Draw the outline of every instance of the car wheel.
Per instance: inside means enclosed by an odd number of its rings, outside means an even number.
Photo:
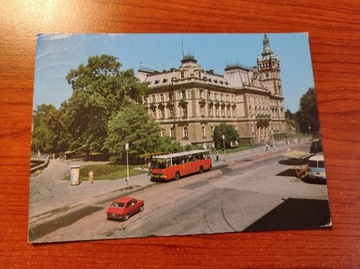
[[[139,212],[142,212],[144,210],[144,206],[141,206],[139,210]]]
[[[175,180],[179,180],[180,178],[180,172],[177,171],[175,174]]]
[[[127,214],[124,218],[124,219],[126,222],[129,218],[129,214]]]
[[[200,174],[204,172],[203,166],[200,166],[199,171]]]

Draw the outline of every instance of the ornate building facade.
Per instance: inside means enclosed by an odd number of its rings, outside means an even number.
[[[184,56],[178,69],[173,68],[161,72],[143,69],[139,69],[138,78],[143,82],[147,82],[150,89],[149,95],[144,98],[144,102],[153,118],[161,124],[161,136],[169,136],[183,144],[200,144],[208,146],[212,145],[212,137],[215,126],[224,123],[233,125],[238,132],[242,141],[246,143],[253,143],[270,140],[279,135],[286,133],[286,127],[280,73],[280,58],[274,55],[270,47],[268,37],[264,34],[263,45],[263,52],[257,59],[257,65],[251,68],[237,64],[226,66],[223,75],[217,74],[210,70],[206,71],[201,68],[194,56],[190,55]]]

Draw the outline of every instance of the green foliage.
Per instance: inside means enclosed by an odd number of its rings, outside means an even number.
[[[239,152],[251,149],[255,149],[256,148],[261,147],[264,145],[262,144],[255,144],[253,145],[240,145],[234,148],[230,148],[226,150],[226,152],[227,154],[232,153]],[[218,153],[222,153],[221,151]]]
[[[40,151],[43,152],[47,152],[53,148],[52,141],[54,136],[54,132],[50,129],[50,123],[51,115],[56,112],[56,108],[52,105],[48,105],[44,104],[36,107],[38,108],[33,112],[33,121],[32,144],[32,151],[36,152]]]
[[[69,100],[65,116],[68,121],[68,126],[72,139],[69,149],[74,149],[81,146],[88,151],[98,151],[102,149],[107,137],[107,129],[110,118],[118,113],[122,107],[127,105],[131,102],[130,100],[140,101],[142,96],[147,90],[146,85],[139,83],[134,74],[133,70],[120,71],[121,65],[114,56],[106,55],[90,57],[87,65],[80,65],[77,70],[71,69],[66,78],[68,83],[72,85],[74,92]]]
[[[202,145],[195,145],[187,144],[187,146],[186,144],[184,148],[183,146],[183,150],[185,151],[198,150],[202,150],[204,149]]]
[[[91,95],[96,93],[97,95],[93,98],[100,96],[107,101],[101,105],[109,112],[113,111],[117,112],[122,106],[127,104],[129,100],[133,100],[137,102],[141,102],[141,98],[148,90],[146,84],[139,82],[132,69],[120,71],[121,63],[117,61],[116,57],[109,55],[102,55],[90,57],[87,65],[81,65],[76,69],[71,69],[66,78],[69,84],[71,84],[74,92],[80,91],[89,93]]]
[[[120,112],[109,121],[108,126],[108,135],[104,144],[104,148],[109,152],[112,161],[123,161],[126,153],[124,144],[129,143],[129,158],[133,161],[138,159],[139,155],[150,152],[154,152],[158,150],[158,146],[160,143],[160,129],[158,125],[149,115],[145,107],[141,105],[133,103],[129,103],[129,105],[124,107]]]
[[[285,118],[288,120],[295,120],[296,118],[296,114],[293,114],[288,108],[285,112]]]
[[[160,137],[158,146],[156,151],[161,152],[167,152],[172,153],[177,152],[181,152],[183,149],[182,145],[178,142],[175,141],[169,137],[167,137],[163,136],[165,137]]]
[[[240,137],[238,133],[235,128],[231,125],[225,124],[226,123],[221,123],[220,125],[215,127],[213,136],[215,147],[216,149],[220,149],[224,148],[224,144],[225,144],[225,148],[229,148],[231,144],[231,143],[240,142]],[[224,135],[225,139],[222,139]]]
[[[52,142],[52,146],[51,151],[56,152],[63,152],[69,149],[69,145],[71,142],[71,136],[69,132],[68,131],[69,121],[66,117],[65,112],[67,108],[67,102],[63,102],[61,106],[58,110],[56,110],[49,114],[48,121],[48,125],[51,130],[53,134],[51,144]]]
[[[305,133],[315,133],[319,132],[319,123],[317,106],[316,99],[315,89],[313,88],[309,88],[307,92],[301,97],[300,102],[300,108],[296,115],[299,125],[300,132]]]
[[[52,133],[51,148],[56,152],[68,150],[73,150],[81,148],[88,154],[94,151],[100,151],[104,149],[104,144],[108,134],[108,122],[112,118],[123,108],[134,102],[140,103],[144,94],[148,91],[146,84],[139,82],[132,69],[123,71],[120,70],[121,64],[114,56],[108,55],[102,55],[100,56],[94,56],[89,58],[87,64],[82,64],[76,69],[71,69],[66,78],[73,90],[72,96],[66,101],[62,103],[60,108],[49,114],[49,123],[48,128]]]
[[[82,64],[76,69],[71,69],[66,78],[73,90],[73,94],[69,99],[62,103],[59,109],[46,109],[46,105],[39,111],[46,110],[46,125],[36,125],[36,135],[33,139],[35,145],[40,141],[48,141],[46,149],[51,149],[55,152],[77,150],[81,149],[89,157],[91,152],[97,152],[110,155],[112,161],[125,161],[125,143],[129,143],[130,147],[129,154],[130,161],[137,161],[140,154],[151,152],[175,152],[183,150],[181,145],[166,137],[160,137],[160,130],[157,123],[149,116],[145,107],[141,104],[142,98],[148,91],[147,85],[138,81],[132,69],[121,71],[121,64],[115,57],[108,55],[89,57],[87,64]]]

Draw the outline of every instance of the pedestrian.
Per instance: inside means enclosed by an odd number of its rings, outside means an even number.
[[[89,184],[92,184],[93,182],[94,177],[94,173],[92,169],[91,169],[88,175],[89,179],[88,177]]]
[[[269,147],[268,145],[267,142],[265,145],[266,149],[267,152]]]
[[[148,175],[151,175],[151,163],[149,160],[147,167],[148,165]]]
[[[216,155],[216,161],[219,161],[219,154],[217,150]]]

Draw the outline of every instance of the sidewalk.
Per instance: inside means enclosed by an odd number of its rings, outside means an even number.
[[[154,184],[149,178],[148,173],[130,177],[128,185],[124,179],[112,180],[101,180],[97,181],[96,176],[93,185],[86,181],[82,181],[79,185],[71,186],[69,181],[61,179],[56,176],[49,176],[50,172],[56,170],[61,170],[66,173],[70,173],[70,166],[76,163],[68,164],[60,160],[51,160],[48,168],[41,174],[30,179],[30,196],[29,217],[30,223],[41,221],[49,218],[53,215],[58,215],[79,207],[85,205],[94,204],[94,202],[111,200],[118,193],[122,193],[123,196],[145,187]],[[77,161],[76,164],[81,164]]]

